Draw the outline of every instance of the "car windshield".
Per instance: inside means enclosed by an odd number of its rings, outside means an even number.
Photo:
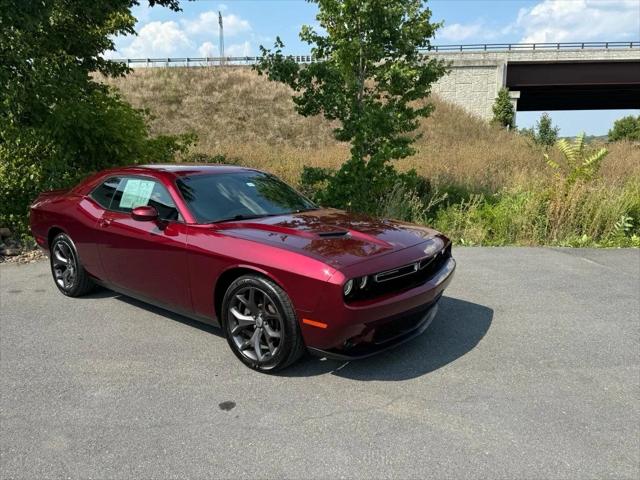
[[[210,223],[273,216],[317,209],[318,207],[286,184],[270,174],[254,171],[243,171],[239,172],[218,174],[202,174],[183,177],[178,179],[176,183],[185,201],[198,223]]]

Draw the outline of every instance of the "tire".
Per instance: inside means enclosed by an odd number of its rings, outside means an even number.
[[[306,350],[295,311],[287,293],[271,280],[262,276],[250,274],[239,277],[230,285],[225,293],[222,305],[222,321],[227,340],[234,354],[248,367],[261,372],[273,372],[289,366],[301,357]]]
[[[81,296],[89,292],[94,288],[94,284],[80,262],[78,254],[74,244],[70,237],[64,233],[60,233],[54,237],[50,245],[50,261],[51,271],[55,285],[65,295],[71,297],[76,297]]]

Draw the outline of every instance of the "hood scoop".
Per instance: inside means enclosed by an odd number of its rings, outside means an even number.
[[[349,236],[349,231],[344,230],[346,231],[336,231],[320,232],[316,234],[318,236],[324,238],[339,238]]]

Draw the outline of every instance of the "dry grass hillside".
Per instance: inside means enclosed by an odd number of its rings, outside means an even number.
[[[118,88],[126,99],[138,107],[148,109],[153,117],[151,124],[154,133],[181,133],[192,131],[198,133],[199,141],[195,151],[212,155],[222,154],[246,164],[267,169],[296,184],[303,165],[337,167],[348,155],[348,146],[337,142],[332,138],[331,124],[321,118],[303,118],[294,111],[289,88],[268,81],[247,67],[201,68],[140,69],[122,79],[109,79],[108,83]],[[437,182],[455,183],[490,190],[531,182],[550,175],[540,151],[530,146],[522,136],[493,128],[485,122],[470,116],[459,108],[434,98],[435,111],[431,117],[422,122],[416,155],[397,163],[401,169],[414,168],[421,174]],[[608,183],[618,183],[631,176],[640,175],[640,148],[627,143],[609,145],[610,152],[601,172]]]

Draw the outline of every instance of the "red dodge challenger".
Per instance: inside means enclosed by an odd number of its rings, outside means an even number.
[[[112,169],[96,174],[70,190],[42,193],[31,206],[30,226],[38,244],[48,251],[54,283],[63,294],[73,297],[85,294],[96,284],[222,328],[235,355],[248,366],[259,371],[273,371],[294,363],[307,350],[326,357],[344,359],[362,358],[399,344],[422,333],[434,318],[439,298],[451,280],[455,267],[449,239],[432,229],[390,220],[378,220],[337,210],[321,208],[272,175],[252,169],[229,166],[155,165]]]

